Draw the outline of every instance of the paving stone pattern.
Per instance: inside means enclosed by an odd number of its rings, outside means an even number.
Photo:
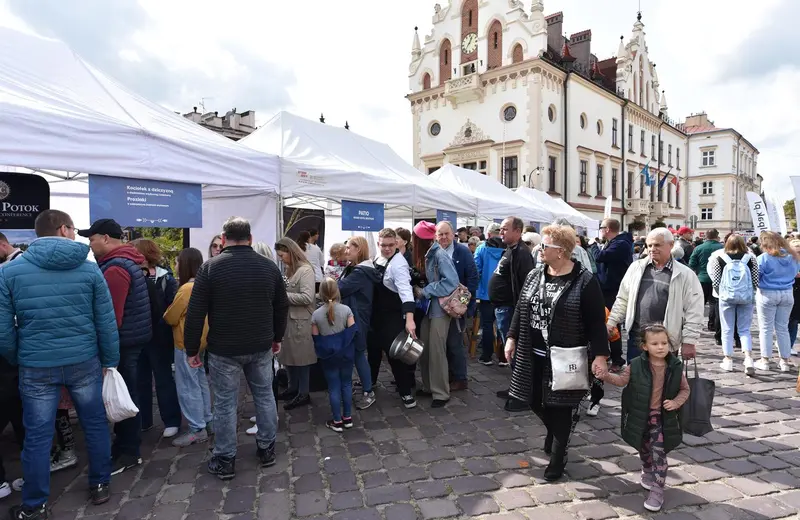
[[[326,394],[314,394],[312,407],[281,413],[277,464],[268,470],[257,467],[254,439],[244,434],[253,405],[243,396],[240,443],[236,479],[225,483],[206,473],[207,444],[178,450],[154,431],[144,434],[143,467],[113,478],[111,502],[97,508],[87,504],[85,455],[79,468],[53,475],[51,504],[56,519],[254,520],[315,519],[360,520],[405,520],[446,518],[580,520],[629,519],[651,517],[643,508],[645,493],[638,484],[640,466],[637,454],[619,438],[619,390],[608,386],[599,417],[582,419],[572,440],[567,475],[560,483],[545,483],[542,477],[547,458],[542,451],[544,427],[533,414],[508,414],[494,394],[507,383],[510,369],[470,364],[469,390],[455,393],[446,409],[430,409],[430,400],[421,400],[417,408],[407,411],[389,386],[390,374],[382,372],[377,404],[354,415],[355,428],[340,435],[323,427],[329,413]],[[685,436],[684,445],[671,454],[665,509],[658,518],[677,520],[716,520],[798,518],[800,507],[800,400],[794,390],[797,373],[781,374],[776,371],[746,379],[738,363],[734,374],[719,370],[720,352],[709,333],[704,333],[698,366],[702,375],[717,381],[713,423],[716,430],[703,438]],[[9,479],[19,475],[19,456],[7,441],[2,443]],[[2,502],[9,505],[20,499],[17,492]]]

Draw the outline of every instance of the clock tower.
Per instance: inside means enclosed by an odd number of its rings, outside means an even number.
[[[469,73],[474,72],[473,67],[477,66],[476,62],[478,57],[478,15],[479,11],[478,4],[478,0],[464,0],[462,5],[461,20],[461,40],[459,44],[461,55],[460,64],[470,69],[469,71],[462,71],[462,73]]]

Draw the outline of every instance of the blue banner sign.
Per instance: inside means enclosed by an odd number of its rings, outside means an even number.
[[[377,232],[384,228],[384,205],[381,203],[368,203],[342,200],[342,230],[347,231],[370,231]]]
[[[92,222],[102,218],[112,218],[124,227],[202,228],[202,188],[200,184],[191,184],[102,176],[89,174],[89,194],[90,218]]]
[[[436,223],[444,222],[448,222],[452,225],[453,229],[457,229],[457,213],[455,212],[443,210],[436,210]]]

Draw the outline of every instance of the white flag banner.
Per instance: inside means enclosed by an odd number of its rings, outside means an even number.
[[[777,199],[772,198],[772,202],[776,209],[778,221],[778,229],[782,236],[788,234],[788,226],[786,217],[785,212],[783,207]]]
[[[611,196],[607,196],[606,198],[604,210],[604,218],[606,219],[611,218],[612,214],[612,198]]]
[[[751,192],[747,192],[748,205],[750,209],[755,233],[757,237],[764,231],[770,231],[770,227],[768,214],[766,206],[761,198],[757,193]]]
[[[791,176],[790,178],[792,182],[795,196],[796,227],[800,230],[800,176]]]
[[[780,227],[778,211],[773,198],[764,196],[764,198],[767,209],[767,212],[769,217],[770,231],[776,232],[780,233]]]

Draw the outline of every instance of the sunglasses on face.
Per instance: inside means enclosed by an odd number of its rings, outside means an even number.
[[[552,244],[547,244],[541,243],[542,247],[544,250],[551,249],[563,249],[563,247],[558,245]]]

